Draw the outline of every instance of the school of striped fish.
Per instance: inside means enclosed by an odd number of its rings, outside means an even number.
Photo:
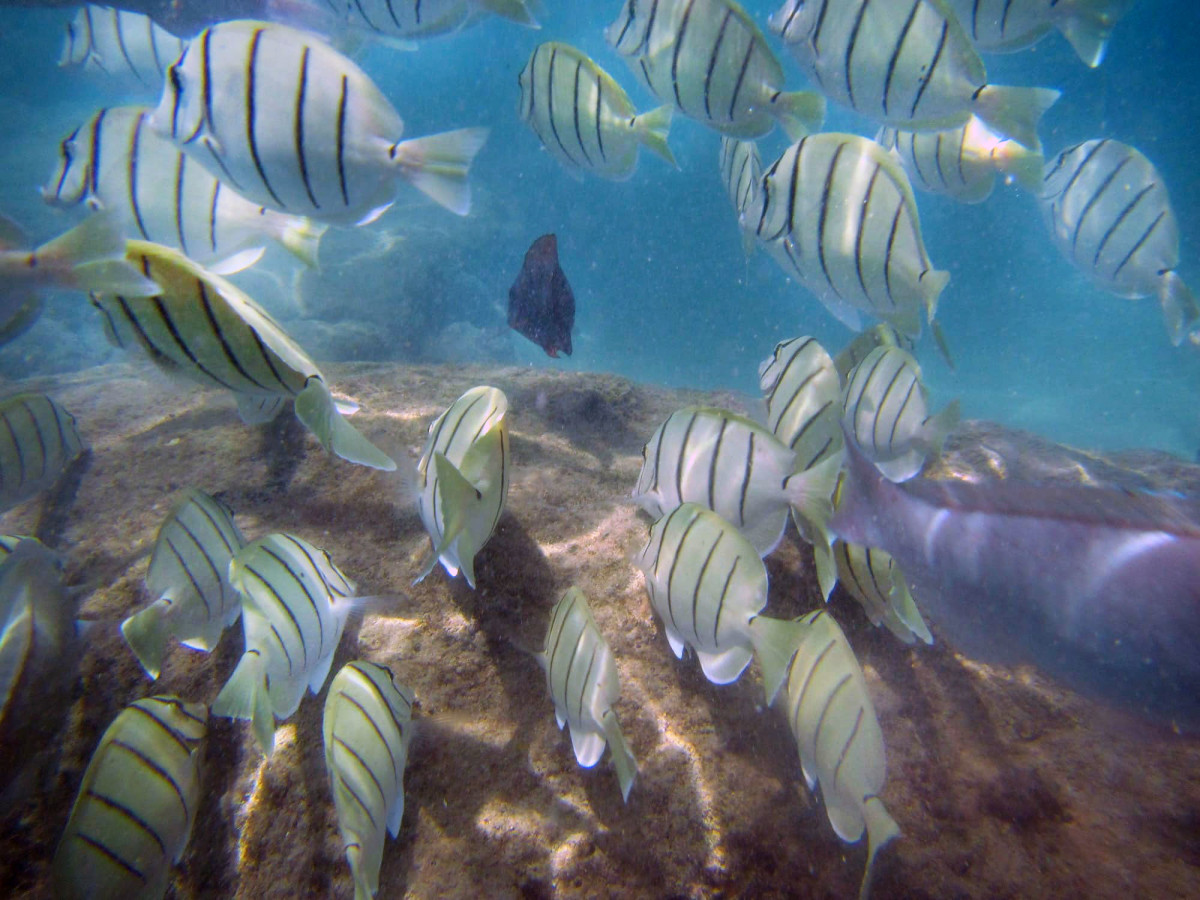
[[[882,549],[841,541],[832,525],[848,440],[893,483],[916,477],[958,421],[957,403],[934,412],[912,349],[928,325],[949,360],[935,315],[954,289],[921,240],[918,190],[980,204],[1000,178],[1036,195],[1053,245],[1092,282],[1121,297],[1158,297],[1171,341],[1200,343],[1200,310],[1177,272],[1180,239],[1165,183],[1142,151],[1113,139],[1086,141],[1045,159],[1037,124],[1060,96],[1056,89],[991,84],[980,53],[1021,51],[1057,29],[1092,68],[1131,0],[788,0],[761,24],[733,0],[624,0],[604,34],[611,51],[662,105],[639,111],[615,77],[570,43],[547,39],[519,67],[516,114],[570,178],[630,179],[643,147],[678,171],[668,140],[673,122],[687,118],[721,135],[719,170],[747,254],[758,247],[858,336],[834,355],[806,335],[781,342],[759,367],[763,421],[708,406],[677,409],[647,439],[632,499],[653,523],[633,560],[674,656],[693,655],[712,684],[733,683],[757,660],[767,704],[780,709],[794,738],[805,778],[842,842],[869,842],[861,895],[867,895],[876,854],[901,832],[882,802],[887,755],[866,679],[844,632],[825,608],[790,621],[768,617],[768,557],[794,522],[825,600],[840,582],[873,622],[906,643],[934,641],[898,563]],[[487,142],[487,130],[452,120],[437,134],[406,135],[403,94],[377,83],[346,53],[367,40],[396,50],[496,18],[536,29],[542,11],[524,0],[294,0],[283,21],[231,20],[175,35],[141,13],[87,4],[68,24],[60,62],[114,88],[157,91],[158,104],[104,106],[63,137],[42,199],[89,216],[62,236],[34,248],[15,223],[0,221],[0,341],[17,340],[39,315],[44,290],[88,293],[106,337],[174,379],[229,391],[246,426],[267,424],[288,407],[329,455],[388,474],[399,465],[351,424],[357,403],[337,393],[312,359],[257,300],[225,277],[255,265],[272,242],[312,267],[329,225],[369,226],[410,187],[459,217],[471,212],[470,167]],[[211,706],[195,699],[150,695],[123,710],[100,738],[53,860],[57,895],[162,897],[187,846],[203,784],[200,760],[211,716],[245,720],[264,755],[273,753],[276,727],[327,686],[321,740],[342,843],[358,899],[376,895],[387,834],[400,834],[415,696],[385,668],[365,658],[330,672],[349,615],[387,609],[397,597],[360,595],[354,579],[307,537],[280,531],[247,540],[223,501],[192,485],[178,494],[160,528],[145,581],[153,602],[120,623],[128,648],[152,681],[175,643],[210,653],[240,620],[245,650]],[[16,534],[0,538],[0,791],[19,780],[18,764],[51,735],[21,728],[31,703],[65,718],[85,629],[77,620],[80,598],[63,580],[63,552]],[[519,456],[510,448],[507,396],[481,384],[432,420],[416,470],[401,473],[431,546],[415,582],[438,569],[477,588],[476,559],[498,527]],[[553,712],[583,768],[597,765],[608,748],[623,800],[636,787],[637,761],[614,712],[622,690],[613,653],[582,590],[570,588],[551,611],[539,660]],[[86,450],[72,416],[47,395],[22,393],[0,401],[0,510],[49,491]],[[873,137],[821,130],[828,102],[856,111],[878,128]],[[754,141],[779,127],[792,143],[776,160],[764,161]],[[810,88],[789,89],[778,52],[796,60]]]

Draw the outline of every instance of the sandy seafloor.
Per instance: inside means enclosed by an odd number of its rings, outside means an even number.
[[[48,753],[46,787],[21,816],[8,809],[0,830],[0,884],[6,897],[43,896],[50,858],[91,750],[120,707],[159,691],[211,703],[242,651],[240,624],[211,656],[175,647],[157,685],[147,679],[115,629],[122,618],[150,601],[142,582],[157,529],[177,489],[195,485],[226,500],[248,538],[287,529],[325,548],[365,594],[403,593],[391,612],[350,621],[333,665],[359,656],[388,666],[417,693],[421,717],[434,717],[410,752],[403,829],[385,848],[379,897],[851,897],[857,892],[866,845],[843,846],[803,781],[794,744],[778,711],[764,710],[755,666],[734,686],[710,686],[693,660],[675,660],[628,557],[644,540],[649,521],[628,502],[644,442],[669,411],[687,403],[745,404],[739,397],[645,388],[610,376],[559,374],[543,368],[471,369],[367,364],[328,366],[328,381],[363,405],[354,423],[403,464],[417,457],[430,419],[475,383],[495,384],[509,395],[513,469],[507,513],[477,561],[478,591],[438,572],[410,587],[429,543],[397,477],[348,464],[325,453],[288,413],[268,429],[243,426],[226,395],[175,387],[144,366],[122,365],[17,386],[47,390],[73,413],[93,450],[85,471],[53,501],[34,499],[0,519],[3,532],[36,532],[69,556],[68,579],[91,587],[81,615],[100,622],[90,632],[70,722]],[[911,648],[872,626],[840,590],[830,604],[863,663],[886,740],[889,776],[882,798],[904,832],[879,858],[874,897],[1195,897],[1200,891],[1200,744],[1068,692],[1034,674],[969,665],[941,644]],[[171,889],[177,897],[350,897],[353,889],[338,837],[319,736],[324,691],[281,726],[274,755],[264,763],[245,722],[210,721],[202,808]],[[641,769],[626,805],[607,757],[592,771],[577,766],[566,732],[558,732],[542,672],[529,650],[540,648],[550,608],[572,582],[583,587],[619,664],[623,693],[616,710]],[[792,533],[770,560],[772,614],[794,616],[818,604],[808,551]]]

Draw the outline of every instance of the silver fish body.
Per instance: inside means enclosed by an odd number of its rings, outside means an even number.
[[[229,580],[229,563],[245,543],[228,506],[194,487],[185,491],[174,503],[159,530],[146,577],[146,585],[156,600],[149,606],[126,619],[121,626],[122,634],[151,679],[159,676],[169,637],[175,637],[185,646],[208,652],[215,648],[224,631],[241,615],[241,599]]]
[[[1057,90],[1000,87],[986,84],[986,69],[955,16],[940,0],[788,0],[769,20],[769,27],[783,39],[806,74],[826,96],[878,122],[910,130],[945,129],[964,124],[973,112],[1003,134],[1031,147],[1037,146],[1036,121],[1058,97]]]
[[[757,138],[768,134],[778,121],[793,140],[820,127],[825,112],[822,98],[809,92],[785,92],[782,68],[757,25],[735,0],[625,0],[621,13],[605,32],[608,42],[651,91],[663,102],[673,103],[678,111],[726,135],[741,138]]]
[[[149,127],[150,109],[131,107],[102,108],[61,142],[57,169],[41,190],[45,202],[66,209],[80,206],[110,211],[129,236],[177,248],[191,259],[226,274],[257,262],[267,241],[277,242],[309,265],[316,265],[317,245],[325,228],[300,217],[285,215],[246,200]]]
[[[415,696],[408,688],[398,684],[388,668],[358,660],[347,663],[333,678],[325,704],[322,725],[326,770],[331,784],[341,837],[354,880],[356,900],[367,900],[377,894],[385,831],[397,837],[404,811],[403,777],[412,736],[412,708]]]
[[[78,66],[118,88],[131,88],[155,93],[160,91],[167,68],[181,55],[186,43],[157,24],[147,15],[95,4],[84,4],[77,12],[73,20],[67,26],[59,66]]]
[[[722,181],[739,222],[743,240],[743,249],[748,257],[752,252],[756,241],[752,223],[744,214],[754,203],[761,186],[762,172],[761,156],[756,143],[724,136],[721,140],[719,163]]]
[[[675,161],[666,142],[672,107],[666,106],[638,115],[628,95],[612,77],[576,48],[559,42],[546,42],[535,47],[518,79],[521,91],[520,116],[537,136],[547,151],[569,169],[587,171],[616,181],[632,177],[637,161],[638,144],[643,144],[675,166]]]
[[[351,462],[390,471],[395,469],[394,461],[375,447],[344,418],[315,363],[260,306],[231,282],[206,270],[171,248],[140,241],[127,242],[127,256],[160,285],[161,293],[151,298],[134,298],[113,293],[93,295],[92,302],[103,315],[108,336],[116,346],[141,350],[158,368],[200,384],[229,390],[236,398],[241,416],[248,424],[259,424],[274,417],[284,401],[293,400],[296,415],[326,449]]]
[[[1179,261],[1179,229],[1163,179],[1151,162],[1134,147],[1109,139],[1088,141],[1068,148],[1046,164],[1041,205],[1055,245],[1091,281],[1107,291],[1130,298],[1153,296],[1159,299],[1171,338],[1177,344],[1198,328],[1200,314],[1192,295],[1175,271]]]
[[[85,448],[77,430],[74,417],[45,394],[21,393],[0,401],[0,510],[6,510],[52,486]]]
[[[924,191],[943,195],[964,203],[980,203],[992,194],[997,174],[1013,179],[1025,189],[1040,194],[1043,162],[1040,148],[1030,149],[1019,143],[999,136],[977,117],[973,115],[965,125],[943,131],[906,131],[887,126],[875,138],[880,144],[897,154],[913,186]]]
[[[587,598],[579,588],[571,587],[552,609],[544,649],[537,657],[545,672],[559,728],[569,726],[573,748],[580,766],[593,767],[600,759],[607,744],[611,748],[623,799],[627,800],[637,769],[636,762],[625,740],[613,707],[620,694],[619,676],[611,649],[595,622]]]
[[[317,695],[324,685],[352,603],[355,586],[332,561],[328,553],[293,535],[276,532],[244,546],[230,563],[230,580],[241,596],[246,649],[238,665],[212,705],[212,715],[251,720],[260,747],[268,756],[273,748],[275,720],[288,718],[296,711],[306,689]]]
[[[481,385],[465,393],[431,424],[417,470],[418,510],[433,547],[417,581],[429,574],[439,561],[452,579],[461,571],[471,588],[475,587],[474,557],[493,534],[505,506],[509,485],[510,453],[506,422],[508,402],[502,390]]]
[[[169,68],[163,97],[151,120],[155,129],[251,201],[284,212],[342,224],[369,222],[394,202],[399,180],[406,180],[454,213],[466,214],[471,200],[466,178],[469,165],[487,137],[484,129],[469,129],[400,142],[403,121],[382,92],[356,64],[308,32],[278,24],[241,20],[211,26],[191,41],[180,59]]]
[[[841,379],[828,352],[812,337],[805,336],[778,343],[771,356],[763,360],[759,367],[759,387],[765,398],[767,409],[767,425],[779,440],[797,454],[798,468],[807,469],[830,457],[840,456],[842,447],[840,420]]]
[[[932,322],[940,295],[949,279],[948,273],[934,269],[923,242],[916,203],[908,178],[894,157],[876,142],[858,136],[831,132],[807,137],[787,149],[764,173],[760,201],[746,212],[762,244],[785,271],[793,275],[850,329],[861,330],[861,312],[882,319],[913,338],[921,333],[921,311]]]
[[[51,876],[57,898],[147,898],[161,898],[167,890],[171,866],[182,858],[201,798],[200,763],[209,710],[201,703],[186,703],[173,696],[156,696],[137,701],[122,711],[105,731],[84,774],[74,806],[52,863]]]
[[[1056,28],[1070,43],[1082,61],[1090,67],[1096,67],[1102,62],[1111,33],[1118,20],[1132,8],[1133,0],[981,0],[947,0],[947,5],[955,12],[975,47],[984,52],[1014,52],[1032,46]]]
[[[1200,727],[1200,531],[1188,510],[1166,497],[1090,487],[1061,487],[1000,481],[984,484],[918,478],[901,485],[891,483],[848,443],[846,477],[832,526],[841,539],[886,550],[902,569],[918,605],[937,635],[963,653],[987,662],[1033,665],[1077,690],[1118,702],[1193,730]]]
[[[958,405],[953,403],[935,417],[929,413],[928,395],[921,378],[920,367],[912,355],[896,346],[881,346],[872,351],[850,374],[842,398],[841,408],[844,427],[863,451],[887,477],[895,481],[904,481],[919,472],[928,456],[938,452],[946,435],[958,418]]]
[[[324,4],[341,20],[352,26],[385,37],[408,39],[424,39],[452,33],[477,22],[490,13],[528,27],[539,27],[526,0],[324,0]]]
[[[81,635],[75,619],[80,600],[69,592],[64,581],[62,559],[32,537],[18,540],[0,564],[0,793],[7,801],[19,799],[17,788],[11,798],[8,791],[29,764],[49,743],[68,715],[82,647]]]

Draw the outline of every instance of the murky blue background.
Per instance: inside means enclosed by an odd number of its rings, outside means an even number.
[[[410,137],[474,124],[491,126],[491,137],[471,173],[476,201],[470,219],[460,221],[406,188],[395,208],[367,229],[332,229],[322,249],[322,276],[301,275],[277,252],[239,281],[283,320],[314,357],[501,362],[616,372],[637,380],[678,386],[756,390],[756,368],[778,340],[809,332],[834,352],[852,335],[760,251],[747,261],[717,170],[718,135],[677,116],[669,140],[682,169],[675,171],[647,152],[628,182],[573,177],[551,158],[517,116],[517,75],[537,43],[554,38],[576,44],[619,80],[641,110],[658,105],[605,43],[602,30],[619,13],[621,2],[547,2],[540,32],[492,18],[461,34],[423,44],[417,53],[371,45],[358,57],[404,117]],[[1093,288],[1051,247],[1034,200],[1002,185],[987,203],[969,207],[926,194],[918,194],[926,245],[935,264],[953,274],[938,313],[959,368],[950,373],[927,338],[917,350],[937,406],[961,396],[965,415],[995,419],[1089,448],[1151,446],[1194,457],[1200,445],[1200,348],[1170,346],[1156,299],[1128,301]],[[1192,0],[1140,0],[1117,28],[1102,67],[1088,70],[1056,32],[1029,51],[986,57],[991,83],[1054,86],[1064,93],[1040,129],[1048,158],[1078,140],[1109,136],[1137,146],[1158,166],[1172,197],[1182,235],[1180,275],[1200,289],[1195,57],[1200,11]],[[41,240],[65,229],[75,218],[44,206],[36,192],[55,166],[58,142],[98,106],[159,99],[116,96],[78,71],[56,68],[67,11],[2,9],[0,23],[0,209]],[[556,362],[503,328],[505,296],[530,241],[546,231],[558,232],[561,261],[578,298],[574,357]],[[0,373],[10,376],[113,360],[92,311],[81,296],[56,296],[36,329],[0,353]],[[832,106],[826,128],[873,135],[876,127]],[[805,86],[797,67],[771,35],[792,89]],[[787,143],[778,131],[760,143],[765,162],[774,159]],[[763,28],[776,3],[749,2],[745,6]],[[380,328],[396,332],[380,344]]]

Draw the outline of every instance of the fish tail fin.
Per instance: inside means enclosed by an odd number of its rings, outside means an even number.
[[[998,171],[1008,180],[1014,182],[1024,189],[1035,195],[1040,195],[1043,187],[1044,157],[1040,146],[1029,147],[1016,141],[1004,141],[992,151],[993,161]]]
[[[443,207],[459,215],[467,215],[470,207],[470,189],[467,178],[471,163],[487,139],[489,129],[475,127],[446,132],[401,142],[392,146],[389,152],[394,163],[409,182]]]
[[[832,553],[832,539],[827,526],[833,510],[831,498],[837,485],[841,462],[840,456],[834,455],[805,470],[792,475],[784,483],[785,495],[793,510],[793,517],[801,534],[813,547],[819,582],[824,595],[827,599],[837,581],[836,566]]]
[[[373,885],[368,871],[369,867],[363,858],[364,854],[361,846],[357,841],[346,845],[345,853],[354,883],[354,900],[374,900],[378,884]]]
[[[932,456],[940,455],[946,438],[951,431],[955,428],[961,419],[961,404],[956,398],[938,413],[926,419],[921,428],[920,444]]]
[[[919,283],[926,314],[927,321],[931,323],[934,321],[940,296],[950,281],[950,274],[943,270],[927,269],[920,276]]]
[[[623,801],[627,802],[631,788],[637,774],[637,764],[624,736],[615,713],[611,708],[604,714],[602,724],[607,741],[612,753],[613,763],[617,774]]]
[[[1125,15],[1133,4],[1133,0],[1080,0],[1070,4],[1064,4],[1065,9],[1058,18],[1056,25],[1084,63],[1093,68],[1098,67],[1103,60],[1108,40],[1117,21]]]
[[[133,297],[152,296],[160,292],[159,286],[125,259],[125,238],[116,220],[110,215],[101,214],[91,216],[79,225],[36,249],[33,254],[38,262],[56,268],[64,273],[64,286],[86,291]]]
[[[779,92],[771,99],[770,110],[791,141],[797,141],[806,136],[820,130],[824,122],[826,111],[826,102],[824,96],[812,91],[796,91],[794,92]]]
[[[758,615],[749,622],[750,637],[762,674],[766,705],[772,705],[787,676],[787,672],[808,625],[798,620],[787,621]]]
[[[1200,333],[1196,333],[1200,311],[1190,290],[1176,272],[1172,270],[1163,274],[1159,284],[1159,297],[1163,313],[1172,343],[1177,346],[1187,337],[1194,343],[1200,343]]]
[[[295,398],[294,405],[297,418],[310,429],[324,447],[338,456],[351,462],[386,471],[393,471],[397,468],[395,462],[371,443],[341,415],[323,379],[313,376],[308,379],[305,387]]]
[[[635,133],[642,144],[678,170],[679,166],[668,144],[668,136],[673,114],[673,106],[667,104],[634,117],[632,124]]]
[[[269,697],[266,678],[265,663],[257,650],[248,650],[243,655],[234,671],[212,704],[211,711],[212,716],[251,720],[255,737],[265,755],[270,756],[273,750],[275,725],[273,709]]]
[[[1041,147],[1037,134],[1037,125],[1041,117],[1058,99],[1060,92],[1054,89],[984,85],[975,92],[972,109],[978,117],[1002,135],[1016,141],[1028,148]]]
[[[901,834],[899,826],[890,815],[881,800],[875,795],[865,798],[862,809],[866,825],[868,840],[868,855],[859,893],[859,900],[868,900],[872,880],[874,863],[878,852],[892,840]]]
[[[476,0],[479,6],[492,14],[529,28],[539,29],[540,25],[526,0]]]
[[[159,678],[168,640],[168,631],[163,606],[157,602],[125,619],[120,626],[120,630],[130,648],[147,674],[155,681]]]
[[[290,253],[306,265],[314,269],[319,268],[318,255],[321,238],[327,229],[326,225],[317,223],[305,217],[287,217],[278,236],[279,243]]]

